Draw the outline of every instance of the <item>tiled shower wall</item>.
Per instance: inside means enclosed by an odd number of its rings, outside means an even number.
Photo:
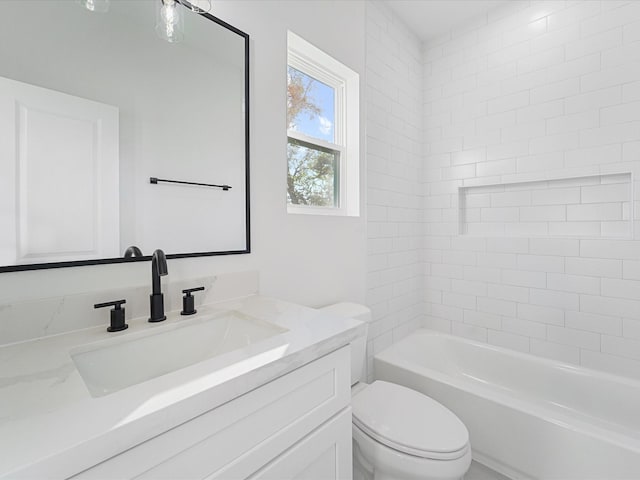
[[[367,304],[372,309],[374,321],[370,326],[368,350],[369,365],[368,372],[372,375],[371,360],[373,355],[420,326],[422,311],[423,280],[421,258],[423,237],[421,217],[422,213],[421,177],[422,157],[422,83],[421,43],[383,2],[367,2],[367,69],[366,73],[367,194],[368,235],[367,246]]]
[[[425,46],[423,54],[424,82],[424,210],[425,326],[517,350],[640,378],[640,231],[638,219],[640,182],[640,1],[588,1],[514,1]],[[458,201],[482,192],[483,184],[489,196],[475,198],[477,211]],[[513,185],[528,185],[535,188],[514,189]]]

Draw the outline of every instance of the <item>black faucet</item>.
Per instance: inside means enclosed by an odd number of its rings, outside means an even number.
[[[164,313],[164,304],[163,295],[161,291],[161,286],[160,277],[168,274],[166,259],[164,252],[160,249],[154,251],[152,258],[152,293],[150,296],[150,315],[149,322],[158,322],[166,320],[166,317]]]

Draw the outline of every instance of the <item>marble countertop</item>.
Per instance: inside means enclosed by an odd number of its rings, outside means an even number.
[[[0,478],[63,478],[71,476],[142,442],[162,433],[350,342],[365,331],[365,325],[355,320],[341,318],[313,309],[257,295],[200,307],[195,317],[181,317],[178,312],[169,313],[165,322],[150,325],[144,317],[128,321],[130,329],[116,333],[107,333],[105,325],[0,347]],[[72,349],[88,344],[153,329],[171,328],[177,323],[201,316],[230,312],[272,323],[287,331],[243,348],[229,352],[101,397],[91,397],[69,353]]]

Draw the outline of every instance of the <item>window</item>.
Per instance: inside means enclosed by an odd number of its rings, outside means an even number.
[[[359,216],[359,78],[358,74],[289,31],[288,38],[287,102],[287,159],[288,163],[287,180],[288,213],[304,213]]]

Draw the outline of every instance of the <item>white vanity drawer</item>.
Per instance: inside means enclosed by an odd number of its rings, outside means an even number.
[[[162,478],[201,479],[206,477],[217,478],[217,472],[233,470],[239,476],[223,478],[245,478],[257,471],[292,445],[350,404],[350,358],[348,346],[333,352],[270,382],[165,433],[135,447],[73,477],[78,479],[129,478]]]
[[[352,410],[348,408],[307,436],[249,478],[251,480],[293,480],[297,479],[312,480],[346,480],[352,478]],[[235,478],[223,475],[215,478]]]

